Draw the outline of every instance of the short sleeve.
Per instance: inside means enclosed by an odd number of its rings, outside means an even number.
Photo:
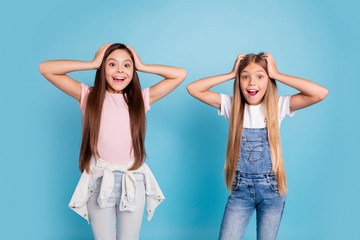
[[[85,110],[87,97],[91,89],[91,87],[85,84],[81,83],[81,97],[79,102],[79,106],[83,113]]]
[[[142,93],[144,102],[145,112],[149,111],[151,107],[150,102],[150,88],[144,88],[146,89],[142,89]]]
[[[296,111],[290,111],[290,102],[291,96],[289,95],[285,96],[279,96],[278,104],[279,108],[279,121],[280,121],[287,116],[291,116],[290,117],[294,116],[295,112]]]
[[[230,119],[231,113],[232,98],[228,95],[222,94],[220,94],[221,98],[221,105],[219,110],[218,108],[218,115],[223,116],[228,120]]]

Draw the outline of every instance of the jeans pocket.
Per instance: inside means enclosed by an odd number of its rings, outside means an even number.
[[[258,138],[242,138],[241,147],[241,157],[245,160],[251,163],[253,163],[262,159],[263,158],[264,146],[264,138],[262,137]]]
[[[267,184],[269,184],[269,188],[274,192],[278,194],[279,194],[278,185],[276,181],[277,180],[269,180],[271,181]]]
[[[240,182],[238,178],[235,178],[232,184],[232,191],[234,191],[238,189],[239,185]]]

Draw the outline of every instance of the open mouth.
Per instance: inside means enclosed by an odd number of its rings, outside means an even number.
[[[123,77],[113,77],[114,82],[119,83],[121,83],[127,78]]]
[[[250,96],[254,96],[260,91],[258,90],[247,90],[247,92],[249,95]]]

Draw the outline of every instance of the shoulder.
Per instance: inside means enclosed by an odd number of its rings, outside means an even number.
[[[290,112],[290,100],[292,96],[290,95],[281,95],[280,97],[279,95],[278,102],[279,114],[281,118],[284,118],[286,116],[290,116],[292,117],[295,113],[295,111]]]
[[[92,87],[86,84],[82,83],[81,84],[81,99],[83,99],[83,97],[86,97],[82,95],[88,94],[92,88]]]
[[[290,101],[291,95],[281,95],[279,96],[278,97],[278,104],[279,106],[285,103]]]
[[[219,109],[218,110],[218,115],[224,116],[227,119],[229,119],[231,114],[232,98],[231,96],[224,94],[220,93],[221,99],[221,104]]]
[[[149,95],[150,91],[150,88],[148,87],[149,88],[145,88],[141,90],[143,95]]]
[[[81,95],[79,103],[79,107],[83,110],[84,110],[85,106],[86,99],[89,93],[92,88],[92,87],[83,83],[81,83]]]
[[[150,110],[150,88],[145,88],[141,90],[142,92],[143,99],[144,101],[144,105],[146,112],[149,110]]]
[[[220,93],[221,99],[221,103],[224,104],[228,105],[229,103],[231,106],[232,101],[232,97],[226,94],[224,94]]]

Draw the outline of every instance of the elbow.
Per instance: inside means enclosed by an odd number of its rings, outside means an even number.
[[[43,62],[39,64],[39,69],[40,73],[44,76],[48,75],[47,74],[46,62]]]
[[[324,88],[319,96],[319,101],[321,101],[325,99],[328,94],[328,89]]]
[[[179,69],[179,70],[176,77],[173,79],[171,79],[177,83],[177,86],[181,84],[185,79],[187,75],[187,71],[184,69]]]
[[[39,64],[39,70],[42,75],[44,74],[44,62],[43,62]]]
[[[191,84],[187,85],[186,90],[187,88],[188,93],[192,96],[196,98],[199,94],[200,93],[199,89],[197,89],[195,85],[193,84],[195,83],[189,83]]]
[[[194,90],[191,82],[188,86],[187,84],[186,90],[187,88],[188,93],[193,96]]]
[[[187,71],[185,69],[181,69],[180,76],[181,82],[182,82],[186,79],[187,75]]]

